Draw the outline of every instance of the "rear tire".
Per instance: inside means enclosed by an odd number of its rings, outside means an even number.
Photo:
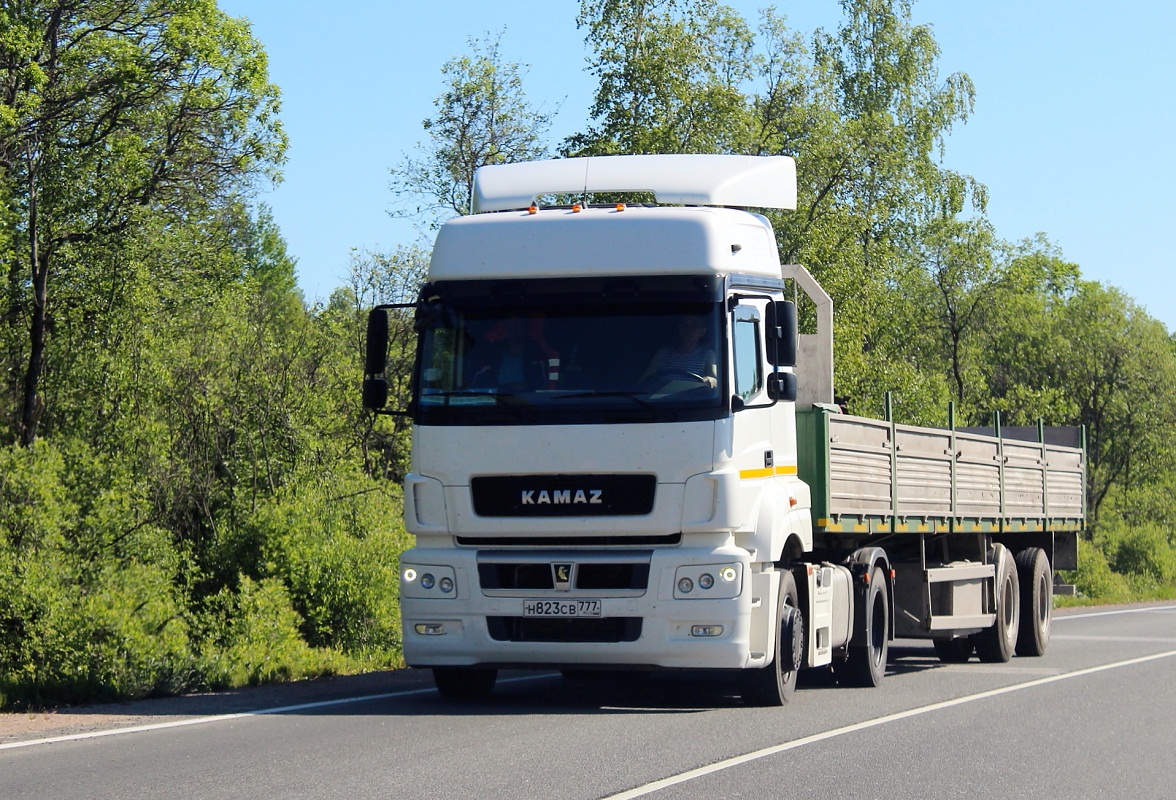
[[[1020,621],[1016,652],[1020,656],[1042,656],[1046,651],[1049,642],[1052,616],[1053,596],[1052,569],[1044,549],[1034,547],[1023,550],[1015,558],[1020,586]]]
[[[859,601],[864,602],[864,636],[861,644],[851,644],[845,668],[845,675],[853,685],[869,688],[878,686],[885,675],[888,653],[889,629],[889,598],[886,583],[885,573],[881,567],[874,567],[869,583]]]
[[[497,677],[497,669],[491,668],[457,667],[434,667],[432,671],[436,687],[442,696],[449,700],[462,701],[474,701],[486,699],[493,690]]]
[[[739,676],[741,695],[746,705],[771,707],[784,705],[795,690],[799,668],[803,662],[804,646],[804,619],[799,607],[798,591],[794,577],[790,571],[784,571],[781,576],[777,609],[775,645],[772,661],[764,667],[742,670]]]
[[[994,594],[996,619],[993,626],[973,636],[977,654],[981,661],[987,663],[1004,663],[1009,661],[1016,650],[1020,624],[1020,586],[1015,562],[1010,552],[1003,545],[997,544],[994,548],[994,560],[997,565],[997,571]]]

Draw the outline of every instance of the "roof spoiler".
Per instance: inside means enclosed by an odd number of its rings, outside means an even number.
[[[540,196],[546,194],[567,194],[578,195],[601,192],[651,192],[659,203],[690,205],[791,209],[796,208],[796,174],[794,158],[786,156],[757,156],[676,154],[609,156],[548,160],[484,166],[475,173],[472,209],[474,213],[528,208]]]

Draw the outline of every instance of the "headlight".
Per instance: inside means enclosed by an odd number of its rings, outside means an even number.
[[[458,596],[455,569],[449,566],[437,565],[404,564],[401,568],[401,583],[400,592],[402,597],[418,599],[451,599]]]
[[[689,565],[678,567],[675,576],[675,598],[684,599],[731,599],[739,596],[742,586],[742,564],[730,564]]]

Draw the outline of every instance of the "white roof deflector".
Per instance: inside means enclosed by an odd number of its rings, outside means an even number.
[[[501,211],[528,208],[537,197],[547,194],[584,194],[596,192],[652,192],[659,202],[671,204],[789,209],[796,208],[796,175],[794,159],[786,156],[759,156],[674,154],[609,156],[538,161],[480,167],[475,174],[473,212]]]

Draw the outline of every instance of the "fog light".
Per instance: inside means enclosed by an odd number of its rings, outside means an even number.
[[[443,593],[451,593],[454,588],[454,581],[448,577],[444,577],[440,579],[438,586]]]
[[[417,574],[416,570],[410,567],[405,569],[403,573],[403,579],[405,583],[410,583],[416,580],[418,574]]]
[[[701,589],[706,590],[710,589],[714,584],[714,578],[710,573],[706,573],[699,575],[698,584]]]
[[[446,631],[443,623],[416,623],[414,627],[415,632],[420,635],[431,636],[444,635]]]
[[[690,593],[693,589],[694,585],[692,580],[688,577],[681,577],[677,585],[679,591],[684,594]]]
[[[735,581],[738,574],[736,569],[730,565],[722,569],[719,573],[722,580],[729,583]]]
[[[691,629],[691,635],[697,637],[714,637],[721,636],[724,630],[722,625],[694,625]]]
[[[432,573],[424,573],[420,578],[420,585],[425,589],[432,589],[435,584],[435,578]]]

